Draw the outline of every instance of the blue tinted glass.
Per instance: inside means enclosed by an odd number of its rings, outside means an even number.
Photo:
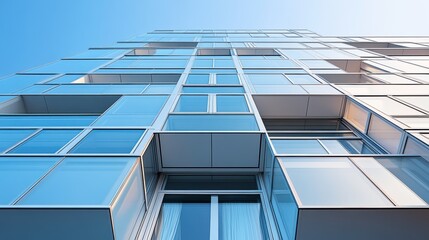
[[[123,127],[127,126],[132,127],[137,127],[148,126],[152,125],[153,122],[156,116],[157,115],[135,115],[129,114],[131,115],[124,114],[118,115],[111,114],[107,115],[104,115],[99,118],[94,124],[94,126],[119,126]]]
[[[56,78],[53,80],[48,82],[51,83],[59,83],[57,84],[64,83],[71,83],[76,80],[84,76],[85,75],[63,75],[63,76]]]
[[[137,60],[119,60],[107,66],[107,68],[185,68],[187,64],[188,60],[186,59],[169,59],[155,60],[157,59],[149,60],[143,60],[139,59]]]
[[[144,91],[145,95],[147,93],[167,94],[171,94],[176,86],[177,85],[154,85],[152,84],[148,86],[148,88]]]
[[[234,68],[235,66],[233,61],[232,60],[216,59],[214,61],[214,67],[217,68]]]
[[[185,93],[243,93],[244,91],[245,90],[241,87],[194,87],[186,86],[188,87],[183,87],[182,92]]]
[[[55,76],[53,75],[13,75],[13,76],[1,79],[0,78],[0,83],[1,87],[0,90],[0,94],[10,94],[16,92],[32,85],[36,83],[42,82],[51,78]]]
[[[187,78],[186,84],[208,84],[209,82],[209,76],[207,73],[206,75],[190,74]]]
[[[10,204],[14,201],[27,190],[52,167],[60,158],[47,158],[49,157],[37,158],[32,157],[30,158],[18,158],[0,158],[0,205],[6,205]]]
[[[145,130],[93,130],[70,151],[72,153],[130,153]]]
[[[298,207],[294,199],[290,188],[286,180],[282,170],[279,165],[278,161],[275,159],[274,169],[273,176],[272,199],[271,200],[275,215],[278,222],[280,231],[282,238],[286,240],[291,240],[295,239],[295,234],[297,222]]]
[[[207,112],[208,101],[208,97],[207,95],[203,96],[190,96],[182,95],[179,99],[175,109],[175,112]]]
[[[171,131],[255,131],[259,130],[255,119],[253,115],[170,115],[165,125],[164,129]]]
[[[112,210],[112,219],[114,223],[115,238],[120,239],[129,239],[131,234],[138,219],[138,217],[144,207],[143,178],[141,170],[142,168],[139,162],[139,166],[135,168],[129,179],[124,187],[117,201],[115,201],[114,207]]]
[[[130,51],[131,50],[125,50],[107,49],[91,49],[73,56],[71,57],[74,58],[114,58],[118,56],[122,55]]]
[[[0,103],[8,101],[16,97],[17,96],[0,96]]]
[[[114,114],[116,115],[123,114],[150,115],[156,115],[160,110],[164,104],[168,96],[124,96],[111,107],[105,114]]]
[[[196,59],[193,64],[193,67],[196,68],[212,68],[213,66],[213,60],[209,59]]]
[[[327,154],[327,152],[317,140],[272,140],[273,145],[277,153],[282,154]]]
[[[216,98],[216,108],[217,112],[249,112],[249,109],[247,105],[246,100],[244,96],[227,96],[217,95]]]
[[[211,199],[207,198],[203,200],[177,201],[179,200],[163,202],[160,216],[158,220],[158,225],[161,226],[155,234],[155,239],[176,239],[199,240],[210,240],[210,212],[211,206],[209,200]]]
[[[60,60],[60,61],[50,64],[39,67],[28,71],[30,73],[87,73],[96,69],[107,63],[110,60]]]
[[[191,71],[192,73],[201,74],[217,73],[226,74],[235,74],[238,72],[234,69],[203,69],[193,68]]]
[[[252,84],[257,85],[277,85],[292,84],[283,76],[285,75],[277,74],[249,74],[247,76]]]
[[[52,88],[56,86],[48,85],[34,85],[27,87],[22,90],[15,92],[17,93],[22,94],[26,94],[37,93],[35,94],[43,93]]]
[[[34,130],[0,130],[0,152],[2,152],[6,150],[25,138],[29,136],[30,134],[34,132]]]
[[[147,85],[61,85],[47,92],[49,94],[56,94],[60,93],[60,94],[64,93],[69,94],[109,94],[113,93],[117,94],[134,93],[140,93],[146,89]]]
[[[222,74],[217,74],[216,77],[216,84],[240,84],[240,83],[239,79],[237,75],[229,74],[228,75]]]
[[[295,84],[319,84],[321,83],[309,75],[287,75],[287,78]]]
[[[239,61],[241,61],[243,68],[299,68],[299,66],[295,63],[289,60],[245,60],[243,59]]]
[[[15,148],[8,152],[10,153],[54,153],[61,149],[64,145],[74,138],[81,130],[43,130],[37,134]]]
[[[347,153],[354,154],[373,154],[374,152],[370,147],[365,144],[360,140],[321,140],[321,141],[326,148],[331,152],[329,153],[338,154],[349,154]]]
[[[23,116],[0,116],[0,126],[5,127],[31,127],[36,126],[40,127],[51,126],[87,126],[91,124],[98,116],[54,116],[56,115],[48,116],[27,116],[21,115]]]
[[[145,180],[147,192],[147,202],[150,203],[152,199],[155,189],[157,177],[157,161],[156,142],[154,137],[148,147],[144,153],[143,157],[144,173]]]
[[[124,180],[136,160],[135,158],[104,158],[67,158],[63,161],[50,173],[17,203],[20,205],[110,205],[111,202],[121,184]]]

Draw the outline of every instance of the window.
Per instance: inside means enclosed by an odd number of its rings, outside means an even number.
[[[366,127],[367,121],[369,117],[369,112],[360,107],[356,104],[348,100],[347,101],[347,102],[345,110],[344,119],[348,121],[348,122],[359,130],[359,131],[364,132]]]
[[[348,158],[335,158],[299,157],[287,158],[285,157],[280,159],[285,170],[301,201],[304,206],[349,206],[353,207],[362,206],[385,207],[393,205],[381,191],[374,185],[370,181]]]
[[[245,97],[240,95],[239,96],[227,95],[217,95],[216,98],[216,108],[217,112],[249,112],[249,110]]]
[[[235,74],[217,74],[216,77],[216,84],[226,84],[224,85],[233,84],[240,84],[240,82],[238,76]]]
[[[82,116],[48,115],[43,116],[39,115],[38,116],[22,115],[17,115],[15,116],[0,116],[0,126],[5,127],[34,127],[57,126],[70,126],[68,127],[77,126],[88,126],[99,116]]]
[[[286,79],[284,75],[280,74],[250,74],[248,75],[247,75],[250,81],[253,85],[282,85],[291,84],[291,82],[287,79]]]
[[[199,74],[189,74],[187,78],[186,84],[207,84],[209,83],[209,79],[210,75],[206,74],[205,75]]]
[[[185,93],[244,93],[244,89],[241,87],[193,87],[187,86],[182,88],[182,92]]]
[[[276,151],[281,154],[327,154],[327,152],[317,140],[272,140],[272,142]]]
[[[136,158],[70,158],[65,159],[49,174],[18,202],[18,205],[110,205],[117,191],[125,179],[133,165],[135,164]]]
[[[165,197],[157,224],[157,229],[154,235],[153,239],[193,239],[197,240],[210,239],[214,231],[220,240],[236,239],[236,235],[244,238],[242,239],[250,239],[263,240],[268,238],[262,207],[258,195],[242,195],[238,196],[222,195],[186,195],[167,195]],[[216,225],[212,221],[217,223]]]
[[[186,176],[172,175],[168,177],[165,187],[166,190],[257,190],[258,188],[255,176],[194,176]]]
[[[206,95],[201,96],[189,95],[181,95],[179,99],[178,103],[177,103],[174,111],[177,112],[207,112],[208,110],[208,96]]]
[[[368,136],[369,136],[382,146],[390,153],[398,153],[400,141],[401,141],[402,133],[401,131],[380,118],[372,114],[368,131]]]
[[[24,139],[34,132],[34,130],[8,130],[2,129],[4,130],[0,130],[0,153],[5,151],[11,147]]]
[[[18,158],[16,157],[6,158],[2,157],[4,158],[0,158],[0,189],[3,191],[0,195],[0,205],[10,205],[29,189],[32,185],[52,168],[56,162],[60,160],[60,158],[56,158],[44,157],[43,158],[35,157]]]
[[[59,150],[76,136],[81,130],[42,130],[34,136],[19,145],[7,153],[16,153],[20,154],[29,153],[55,153]]]
[[[32,69],[26,72],[33,73],[71,73],[82,74],[87,73],[93,71],[97,69],[107,63],[111,60],[60,60],[60,61]]]
[[[70,152],[73,153],[130,153],[144,132],[144,130],[92,130],[89,134],[74,147]]]
[[[167,96],[124,96],[119,100],[106,112],[98,119],[94,125],[99,126],[149,126],[153,123],[155,119],[167,100]]]

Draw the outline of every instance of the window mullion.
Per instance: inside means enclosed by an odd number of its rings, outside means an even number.
[[[211,203],[210,222],[210,240],[218,240],[219,238],[218,234],[219,230],[218,231],[219,225],[219,219],[218,212],[219,214],[218,207],[219,207],[218,202],[218,196],[216,195],[212,195],[211,198]]]

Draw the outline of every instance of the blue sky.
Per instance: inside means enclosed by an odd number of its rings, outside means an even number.
[[[20,71],[81,52],[90,47],[106,45],[119,40],[125,40],[142,33],[156,29],[188,29],[269,28],[306,28],[325,35],[429,35],[427,12],[429,0],[362,0],[358,1],[340,0],[178,0],[28,0],[1,0],[0,5],[0,46],[1,50],[0,61],[0,76]]]

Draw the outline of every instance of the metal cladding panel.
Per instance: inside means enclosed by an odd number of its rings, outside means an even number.
[[[303,240],[324,239],[337,240],[341,240],[345,239],[352,240],[377,240],[381,239],[398,240],[406,239],[409,240],[426,239],[429,234],[429,229],[426,224],[429,218],[429,209],[399,209],[395,208],[377,209],[357,209],[300,209],[299,212],[296,240]]]
[[[97,240],[95,239],[105,240],[114,239],[113,234],[110,216],[109,209],[87,209],[63,208],[59,209],[51,208],[15,208],[11,209],[0,209],[0,239],[32,239],[55,240],[59,239],[66,240],[74,240],[78,239],[83,240]]]

